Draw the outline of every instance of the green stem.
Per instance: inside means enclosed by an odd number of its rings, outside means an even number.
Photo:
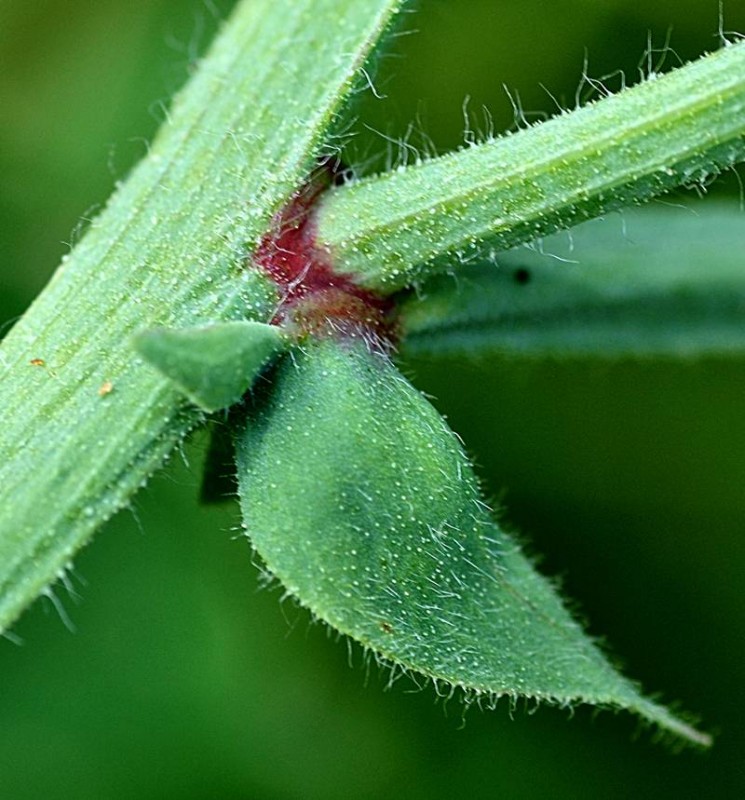
[[[217,320],[269,318],[277,298],[267,279],[246,267],[246,257],[314,163],[344,98],[398,6],[400,0],[248,0],[240,4],[191,82],[179,97],[146,158],[117,193],[37,301],[0,346],[0,631],[8,626],[29,603],[63,572],[73,555],[97,527],[123,505],[201,417],[130,345],[133,333],[156,326],[189,327]]]
[[[617,208],[651,198],[679,185],[695,184],[745,158],[745,42],[725,48],[673,72],[521,132],[329,192],[317,213],[318,242],[329,250],[338,271],[356,275],[364,286],[389,294],[437,272],[504,250]]]

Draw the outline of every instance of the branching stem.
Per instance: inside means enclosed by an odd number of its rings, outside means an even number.
[[[642,202],[677,186],[699,184],[745,157],[745,42],[730,46],[675,71],[523,131],[334,190],[328,194],[318,211],[318,241],[327,248],[339,272],[355,274],[364,286],[382,292],[392,293],[436,273],[512,247],[623,206]]]

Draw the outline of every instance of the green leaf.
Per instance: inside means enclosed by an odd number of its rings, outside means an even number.
[[[245,528],[257,551],[286,588],[317,616],[395,664],[481,695],[535,698],[564,705],[587,703],[628,709],[688,740],[706,745],[709,739],[638,693],[635,686],[619,675],[566,611],[550,583],[537,573],[515,543],[495,524],[480,497],[475,475],[457,439],[431,405],[397,371],[384,355],[370,353],[363,343],[321,341],[287,357],[277,367],[275,385],[256,406],[236,440],[239,489]]]
[[[269,362],[286,347],[286,340],[278,327],[262,323],[235,321],[208,326],[176,330],[165,328],[154,329],[137,335],[134,342],[136,350],[153,366],[173,382],[175,386],[204,411],[211,412],[231,406],[238,401]]]
[[[559,234],[544,240],[540,250],[523,248],[498,255],[495,263],[474,265],[456,279],[439,275],[403,304],[401,315],[404,352],[414,355],[456,354],[472,358],[485,353],[562,357],[583,356],[607,359],[630,357],[690,357],[708,355],[743,357],[745,349],[745,214],[735,206],[705,204],[693,210],[662,208],[625,211],[624,216],[589,222],[572,231],[571,238]]]
[[[364,286],[387,293],[402,289],[432,274],[517,245],[625,205],[639,203],[679,185],[697,184],[745,157],[745,42],[730,46],[665,75],[523,131],[331,191],[318,210],[318,240],[330,253],[338,271],[357,275]]]
[[[147,156],[117,192],[37,300],[0,346],[0,632],[42,591],[60,576],[74,555],[99,525],[124,506],[173,448],[202,417],[166,379],[150,368],[131,348],[132,334],[153,327],[183,328],[236,319],[270,320],[279,297],[267,277],[250,267],[250,253],[316,162],[345,99],[361,76],[361,68],[398,8],[399,0],[243,0],[184,90],[176,99]]]

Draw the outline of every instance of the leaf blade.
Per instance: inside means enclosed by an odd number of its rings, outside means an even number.
[[[572,619],[549,583],[538,575],[516,545],[494,523],[480,499],[476,478],[457,440],[439,415],[381,355],[369,353],[363,344],[322,342],[286,358],[278,367],[274,388],[252,413],[236,440],[239,492],[246,531],[259,554],[292,595],[330,625],[399,665],[481,694],[532,697],[556,703],[586,702],[629,709],[689,740],[706,745],[708,739],[658,705],[640,696],[635,686],[620,676]]]
[[[745,327],[742,323],[745,306],[745,217],[736,206],[705,204],[695,214],[679,209],[628,210],[622,218],[588,222],[572,231],[571,240],[559,235],[545,239],[540,250],[521,248],[498,255],[495,264],[475,265],[456,281],[442,276],[435,279],[402,305],[403,352],[413,355],[458,355],[476,358],[483,354],[562,358],[591,357],[596,359],[645,358],[741,357],[745,350]]]

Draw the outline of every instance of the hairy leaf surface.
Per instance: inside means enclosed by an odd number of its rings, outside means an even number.
[[[391,661],[435,679],[489,696],[525,696],[562,704],[585,703],[626,708],[689,740],[704,744],[707,738],[639,694],[635,686],[620,676],[567,612],[550,583],[536,572],[515,542],[498,527],[480,498],[477,481],[460,444],[438,413],[382,355],[370,353],[362,342],[315,342],[285,357],[278,367],[273,388],[258,402],[237,439],[238,478],[245,529],[260,555],[286,588],[318,617]]]

